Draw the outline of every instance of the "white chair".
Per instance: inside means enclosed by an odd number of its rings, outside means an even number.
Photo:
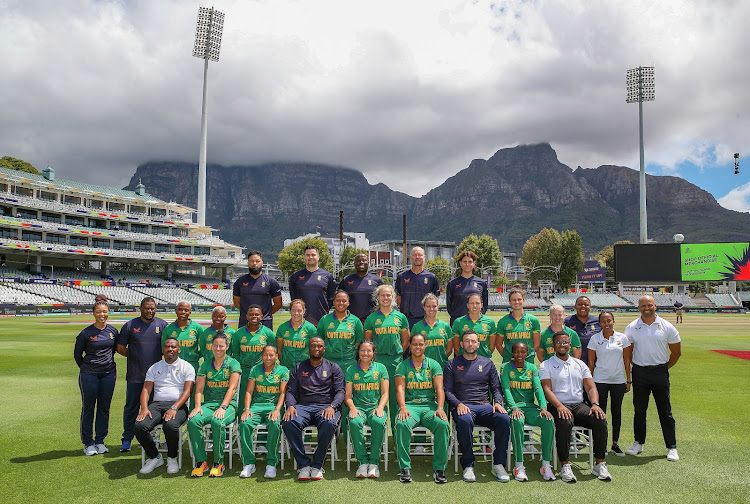
[[[571,456],[588,455],[590,468],[593,468],[594,464],[593,439],[593,434],[592,430],[584,427],[574,426],[571,434],[570,453]],[[555,469],[557,469],[557,458],[556,453],[552,456],[555,460]]]
[[[232,469],[232,461],[235,447],[239,442],[239,437],[235,435],[237,428],[237,420],[236,420],[224,426],[226,431],[225,436],[224,447],[225,457],[229,459],[227,464],[229,469]],[[210,422],[203,426],[205,447],[207,453],[213,449],[212,433]],[[189,444],[193,467],[196,468],[196,462],[192,447],[192,444]]]
[[[318,432],[316,426],[308,426],[302,430],[303,443],[305,450],[305,454],[312,456],[318,444]],[[335,460],[337,456],[337,450],[336,443],[339,432],[339,426],[337,426],[328,451],[331,465],[331,470],[333,471],[335,467]],[[285,448],[290,455],[291,453],[291,447],[284,437],[282,443],[287,444]],[[294,469],[297,470],[297,463],[295,458],[294,463]]]
[[[524,440],[522,449],[522,453],[525,455],[530,455],[532,459],[536,456],[542,457],[541,428],[533,425],[524,425]],[[512,435],[508,447],[506,468],[509,472],[512,468],[511,463],[511,457],[513,452],[512,439]],[[553,451],[552,458],[554,459],[555,469],[557,469],[557,459]],[[553,450],[555,445],[553,439]]]
[[[252,448],[255,454],[264,453],[268,453],[267,442],[268,431],[266,423],[261,423],[254,429],[253,433]],[[280,432],[279,445],[279,460],[282,471],[285,465],[286,445],[283,430]]]
[[[165,437],[163,431],[162,424],[158,424],[151,432],[151,434],[157,447],[159,453],[167,454],[168,450]],[[183,423],[179,429],[178,461],[178,466],[181,470],[182,466],[183,445],[188,439],[186,423]],[[145,464],[147,459],[145,450],[142,447],[142,468]]]
[[[412,435],[409,446],[410,455],[422,456],[426,455],[431,456],[434,454],[434,436],[432,432],[425,427],[418,426],[413,428]],[[422,439],[426,439],[426,441],[422,441]]]
[[[355,454],[350,434],[351,430],[351,423],[347,435],[346,451],[347,465],[347,471],[351,471],[351,461]],[[387,434],[388,430],[388,424],[386,420],[385,429],[385,434],[383,440],[382,452],[384,461],[384,471],[388,471],[388,438]],[[363,425],[363,431],[365,438],[365,442],[368,449],[371,449],[371,445],[370,441],[371,437],[371,428],[367,425]]]
[[[495,446],[494,432],[486,427],[476,425],[473,427],[472,444],[475,455],[483,455],[485,460],[492,456]],[[452,454],[454,458],[454,468],[457,473],[459,470],[459,460],[460,450],[456,428],[454,424],[452,431],[452,445],[453,447]]]

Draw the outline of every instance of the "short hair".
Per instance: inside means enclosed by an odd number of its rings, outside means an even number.
[[[437,301],[435,302],[439,304],[439,297],[434,294],[430,292],[425,295],[421,301],[422,308],[426,306],[427,301],[432,300]]]
[[[308,346],[312,341],[314,339],[318,339],[322,341],[325,346],[325,340],[323,337],[316,334],[314,334],[309,338],[308,342]]]
[[[335,292],[334,298],[340,294],[345,294],[348,301],[350,298],[349,293],[346,291],[342,289],[337,289],[336,294]]]
[[[467,303],[468,305],[468,301],[473,297],[479,297],[480,301],[483,302],[482,297],[483,296],[479,293],[475,292],[470,294],[467,296]]]
[[[247,253],[247,258],[249,259],[252,255],[256,255],[262,258],[262,254],[260,251],[254,250],[252,250]]]
[[[171,335],[166,337],[162,345],[162,349],[164,347],[169,340],[173,340],[177,342],[179,347],[179,341],[175,336],[171,336]]]
[[[520,341],[515,341],[511,346],[511,351],[515,350],[516,347],[522,345],[526,347],[528,353],[528,345],[525,341],[519,340]]]
[[[464,257],[469,256],[475,263],[479,260],[477,254],[470,250],[463,250],[465,251],[460,252],[456,258],[456,262],[459,263]]]
[[[587,296],[583,295],[576,297],[576,302],[574,303],[578,304],[579,301],[583,299],[585,299],[589,301],[589,305],[591,303],[590,298]]]
[[[261,312],[261,316],[263,313],[262,308],[260,305],[256,304],[253,304],[249,305],[246,311],[246,313],[251,309],[259,309]]]
[[[472,334],[478,337],[478,335],[474,330],[470,329],[465,329],[462,334],[461,339],[463,342],[463,338],[468,335],[472,335]]]
[[[222,305],[217,305],[219,306],[215,306],[212,311],[212,315],[218,311],[224,311],[222,312],[226,313],[226,308]]]
[[[561,337],[566,337],[570,339],[570,335],[564,331],[557,331],[559,332],[555,332],[553,336],[553,344],[556,343],[560,336]]]
[[[307,250],[314,249],[319,255],[319,250],[317,246],[314,244],[309,244],[305,246],[303,253],[307,251]]]
[[[192,306],[190,302],[186,300],[180,300],[175,306],[175,308],[179,307],[182,304],[186,304],[192,311]]]
[[[290,309],[295,304],[300,304],[304,312],[306,309],[306,305],[304,301],[304,300],[297,298],[290,302]]]
[[[152,303],[156,304],[156,302],[154,298],[150,296],[147,296],[143,298],[140,303],[140,307],[142,307],[147,303]]]

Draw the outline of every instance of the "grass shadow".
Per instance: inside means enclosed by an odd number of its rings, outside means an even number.
[[[53,450],[29,456],[21,457],[15,457],[8,460],[12,463],[18,463],[22,464],[26,463],[47,461],[71,457],[81,457],[85,456],[80,448],[73,450]]]
[[[118,458],[106,462],[102,464],[103,469],[109,474],[109,480],[118,480],[138,474],[140,467],[140,462],[133,459],[128,459]]]

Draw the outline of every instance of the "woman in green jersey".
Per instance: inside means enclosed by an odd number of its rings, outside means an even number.
[[[296,364],[309,358],[309,354],[308,347],[310,338],[315,335],[317,330],[315,326],[304,318],[306,309],[305,302],[300,299],[293,299],[290,304],[290,319],[279,326],[276,332],[276,339],[280,363],[288,369],[292,370]]]

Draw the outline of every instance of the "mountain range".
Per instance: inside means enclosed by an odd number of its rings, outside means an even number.
[[[420,198],[392,190],[382,183],[372,185],[355,169],[321,164],[280,162],[241,166],[207,165],[207,224],[219,230],[219,235],[227,241],[274,256],[282,249],[284,240],[315,231],[338,237],[340,209],[344,211],[344,230],[365,233],[371,242],[402,237],[402,215],[407,214],[408,239],[457,241],[472,233],[490,235],[497,239],[503,252],[520,252],[526,240],[546,226],[562,230],[574,229],[581,235],[586,256],[618,240],[639,241],[639,173],[631,168],[608,165],[573,170],[560,162],[549,143],[503,148],[488,159],[478,159]],[[722,208],[711,194],[679,177],[646,175],[649,238],[668,243],[677,232],[683,234],[687,243],[722,241],[748,241],[750,215]],[[174,161],[157,161],[140,164],[126,189],[132,190],[142,180],[149,195],[197,208],[198,164]]]

